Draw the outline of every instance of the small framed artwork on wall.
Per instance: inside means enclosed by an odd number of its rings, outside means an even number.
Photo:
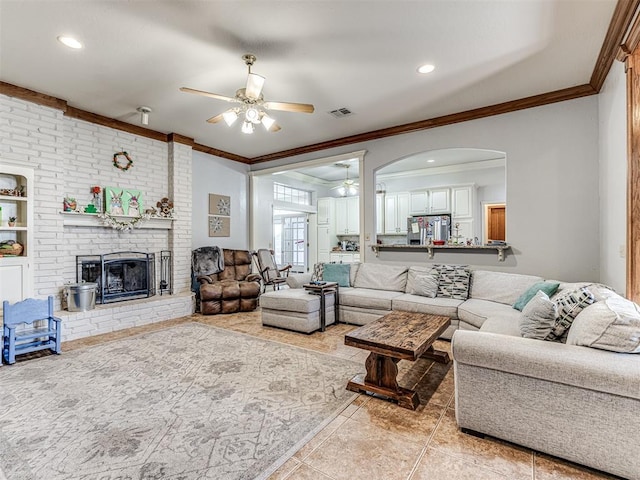
[[[208,221],[209,237],[230,237],[230,215],[231,211],[230,200],[230,196],[214,194],[209,194],[209,212]]]
[[[212,215],[230,216],[230,198],[229,196],[214,194],[209,194],[209,214]]]
[[[209,237],[230,237],[230,217],[224,217],[220,216],[210,215],[209,218]]]

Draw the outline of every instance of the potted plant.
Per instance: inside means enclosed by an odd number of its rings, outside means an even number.
[[[14,227],[16,223],[16,217],[14,216],[10,216],[8,222],[8,226],[10,227]]]

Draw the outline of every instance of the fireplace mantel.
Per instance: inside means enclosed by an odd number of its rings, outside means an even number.
[[[98,217],[98,214],[94,213],[66,212],[59,212],[64,218],[63,222],[64,226],[96,227],[113,228],[103,223],[102,219]],[[174,218],[156,217],[142,220],[135,227],[135,229],[162,229],[169,230],[173,228],[173,222]],[[129,221],[137,217],[127,216],[112,216],[117,220],[123,222]]]

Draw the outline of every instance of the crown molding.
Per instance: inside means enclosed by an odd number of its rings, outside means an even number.
[[[387,137],[459,123],[545,105],[592,95],[597,93],[590,84],[577,86],[506,102],[457,113],[377,130],[301,147],[252,158],[251,163],[255,164],[274,160],[352,144],[376,140]]]
[[[69,106],[68,105],[64,115],[70,118],[74,118],[96,124],[137,135],[148,138],[160,141],[167,142],[167,135],[157,131],[134,125],[121,121],[73,107]]]
[[[251,163],[251,159],[238,155],[211,147],[197,143],[194,143],[192,148],[197,151],[231,160],[250,165]]]
[[[590,84],[597,93],[600,91],[617,55],[625,37],[630,28],[637,11],[640,4],[640,0],[618,0],[597,60],[590,80]]]
[[[67,101],[22,87],[0,81],[0,94],[21,99],[33,103],[60,110],[64,112],[67,110]]]

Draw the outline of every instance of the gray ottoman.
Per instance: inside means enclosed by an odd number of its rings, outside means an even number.
[[[259,299],[263,325],[272,326],[305,333],[310,333],[320,329],[320,297],[302,289],[284,289],[262,294]],[[334,295],[327,295],[325,299],[326,325],[335,324]]]

